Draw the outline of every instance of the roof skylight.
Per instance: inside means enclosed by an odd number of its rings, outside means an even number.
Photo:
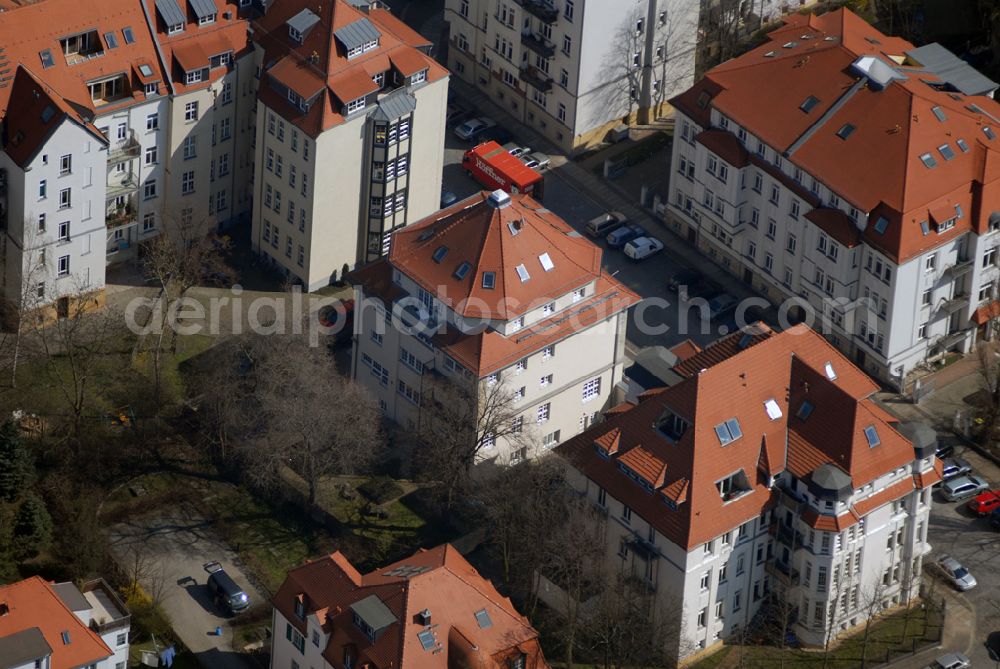
[[[492,621],[486,609],[481,609],[475,613],[475,617],[478,625],[481,629],[485,629],[492,626]]]
[[[956,143],[960,149],[964,153],[970,151],[969,147],[965,140],[960,138],[956,140]]]
[[[836,133],[836,135],[843,140],[846,140],[854,131],[856,129],[855,126],[849,123],[845,123]]]
[[[931,111],[940,122],[944,122],[947,118],[944,112],[940,106],[934,106]]]
[[[724,446],[738,439],[743,435],[737,418],[732,418],[718,425],[714,428],[721,445]]]
[[[131,27],[125,27],[122,31],[123,36],[125,44],[133,44],[135,41],[134,34]]]
[[[441,263],[447,254],[449,250],[447,246],[439,246],[434,252],[432,256],[432,260],[436,263]]]
[[[921,230],[923,235],[928,235],[930,231],[929,224],[927,220],[922,220],[920,223]]]
[[[494,289],[495,285],[496,277],[496,272],[484,272],[482,276],[482,287],[485,289]]]
[[[423,630],[418,633],[418,638],[424,651],[428,651],[435,647],[436,643],[432,630]]]
[[[924,165],[928,168],[933,168],[937,166],[937,162],[936,161],[931,153],[928,152],[921,155],[920,159]]]
[[[54,62],[51,51],[50,49],[43,49],[39,54],[42,64],[44,70],[50,67],[54,66]]]
[[[873,425],[865,428],[864,433],[868,443],[869,447],[874,447],[880,445],[880,440],[876,429]]]
[[[50,104],[45,107],[41,113],[41,119],[43,123],[48,123],[52,118],[55,114],[55,108]]]
[[[472,266],[468,261],[462,261],[455,270],[453,276],[457,279],[461,280],[465,278]]]
[[[774,398],[765,401],[765,410],[768,416],[772,420],[776,420],[782,417],[783,414],[780,407]]]
[[[538,256],[539,261],[543,268],[546,272],[550,271],[554,268],[554,264],[551,259],[548,253],[546,252]]]
[[[516,266],[516,270],[519,277],[522,282],[526,282],[530,279],[530,275],[527,270],[523,263]]]
[[[797,417],[802,420],[806,420],[811,414],[815,406],[808,400],[804,400],[800,406],[796,414]]]
[[[810,95],[803,101],[799,108],[802,112],[808,113],[819,103],[819,99],[814,96]]]
[[[878,218],[874,227],[874,231],[880,234],[884,233],[888,226],[889,222],[888,218],[883,215]]]
[[[834,380],[837,378],[837,374],[835,372],[831,362],[826,362],[824,366],[824,370],[825,374],[829,380]]]
[[[147,64],[139,64],[139,73],[146,77],[154,75],[153,69]]]
[[[942,156],[946,161],[954,158],[955,154],[953,150],[949,144],[944,144],[940,146],[939,145],[938,150]]]
[[[996,137],[995,133],[990,126],[985,126],[981,129],[988,139],[992,140]]]
[[[104,36],[109,49],[114,49],[118,47],[118,43],[116,34],[112,32],[106,32]]]

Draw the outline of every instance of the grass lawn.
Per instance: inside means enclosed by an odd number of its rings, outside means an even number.
[[[902,611],[887,617],[876,623],[870,628],[870,638],[866,657],[869,665],[882,664],[890,654],[893,660],[911,652],[914,641],[919,648],[924,638],[936,638],[938,629],[936,615],[919,608],[910,612],[908,622],[906,612]],[[782,649],[772,646],[750,646],[742,647],[728,645],[712,655],[693,665],[689,669],[711,669],[734,666],[768,668],[781,665],[788,667],[823,667],[823,651],[819,649],[812,650],[798,649]],[[845,639],[835,648],[831,649],[827,669],[853,669],[861,665],[864,631],[862,627]]]

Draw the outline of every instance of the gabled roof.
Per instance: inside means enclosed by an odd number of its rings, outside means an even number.
[[[362,577],[339,551],[291,570],[273,600],[274,607],[304,634],[306,625],[294,613],[295,601],[302,602],[307,616],[314,615],[333,633],[322,655],[333,665],[340,666],[347,646],[355,653],[358,667],[369,661],[376,668],[415,666],[444,668],[461,665],[501,669],[511,657],[524,653],[528,669],[548,669],[534,630],[526,619],[449,544],[415,554]],[[352,617],[356,615],[380,632],[372,642],[356,625]],[[430,615],[430,625],[424,625],[423,613]]]
[[[701,544],[761,513],[774,502],[767,482],[772,475],[785,470],[805,481],[826,466],[837,466],[856,488],[915,459],[912,446],[872,408],[876,385],[821,336],[802,324],[780,333],[771,333],[739,351],[723,340],[719,353],[707,359],[675,386],[642,394],[639,405],[605,415],[605,421],[558,447],[557,452],[610,495],[624,502],[675,544],[688,548]],[[688,423],[680,437],[670,437],[656,426],[671,413]],[[745,494],[725,498],[718,485],[734,474],[742,478]],[[737,421],[740,437],[722,444],[716,430],[732,420]],[[620,463],[655,485],[652,493],[640,486],[616,465]],[[874,425],[881,443],[871,448],[863,430]],[[797,415],[804,398],[815,404],[805,420]],[[829,469],[820,482],[840,481],[838,472]],[[613,451],[604,446],[610,442],[617,446]]]
[[[898,262],[949,241],[969,228],[984,229],[989,213],[997,209],[992,189],[980,194],[975,184],[991,185],[997,181],[996,156],[1000,138],[989,136],[983,128],[1000,126],[1000,104],[987,97],[962,95],[951,80],[955,71],[942,67],[923,67],[913,58],[914,46],[904,40],[883,35],[845,8],[819,16],[789,17],[784,27],[769,33],[766,44],[710,70],[702,80],[673,100],[674,104],[706,129],[710,127],[709,114],[713,107],[778,151],[865,214],[871,214],[867,228],[860,231],[867,242]],[[929,208],[961,205],[965,213],[947,233],[927,235],[920,228]],[[700,141],[711,143],[726,160],[744,161],[741,153],[720,138],[702,133]],[[872,229],[879,215],[888,219],[883,230]],[[990,205],[978,201],[989,197]]]
[[[51,651],[51,669],[72,669],[98,662],[112,655],[111,651],[98,635],[83,623],[63,601],[56,592],[51,584],[36,576],[14,583],[0,586],[0,602],[7,605],[7,614],[0,617],[0,641],[27,630],[38,629]],[[41,649],[41,644],[34,632],[31,639],[23,636],[22,640],[31,640],[32,648]]]

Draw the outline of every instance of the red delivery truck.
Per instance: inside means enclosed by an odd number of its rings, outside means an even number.
[[[486,141],[467,151],[462,158],[462,166],[470,176],[490,190],[501,189],[510,193],[528,193],[536,200],[541,201],[543,196],[543,175],[523,163],[494,141]]]

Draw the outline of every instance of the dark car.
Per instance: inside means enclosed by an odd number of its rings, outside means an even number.
[[[480,135],[480,141],[494,141],[502,145],[512,141],[513,137],[512,133],[503,127],[495,125],[482,131]]]
[[[996,528],[1000,529],[1000,509],[995,509],[990,513],[989,518],[991,525]]]
[[[946,480],[967,474],[972,471],[972,467],[965,459],[958,457],[944,459],[942,463],[943,467],[942,473],[944,481]]]
[[[942,459],[949,457],[953,455],[955,450],[954,444],[950,443],[943,443],[939,441],[935,454],[937,458]]]
[[[445,208],[458,201],[458,198],[456,194],[448,190],[442,189],[440,201],[440,207]]]
[[[696,282],[688,285],[679,293],[682,299],[689,300],[696,298],[702,298],[708,300],[723,292],[721,286],[708,279],[703,278]]]
[[[667,280],[667,289],[672,292],[678,292],[680,286],[686,286],[694,284],[702,280],[702,275],[695,269],[686,268],[677,272]]]
[[[245,611],[250,607],[251,603],[249,596],[225,571],[218,561],[206,563],[204,567],[209,574],[207,586],[214,604],[223,611],[234,615]]]
[[[646,231],[641,227],[637,225],[626,225],[611,232],[606,236],[606,240],[609,247],[613,249],[619,249],[624,247],[626,243],[632,240],[645,235]]]

